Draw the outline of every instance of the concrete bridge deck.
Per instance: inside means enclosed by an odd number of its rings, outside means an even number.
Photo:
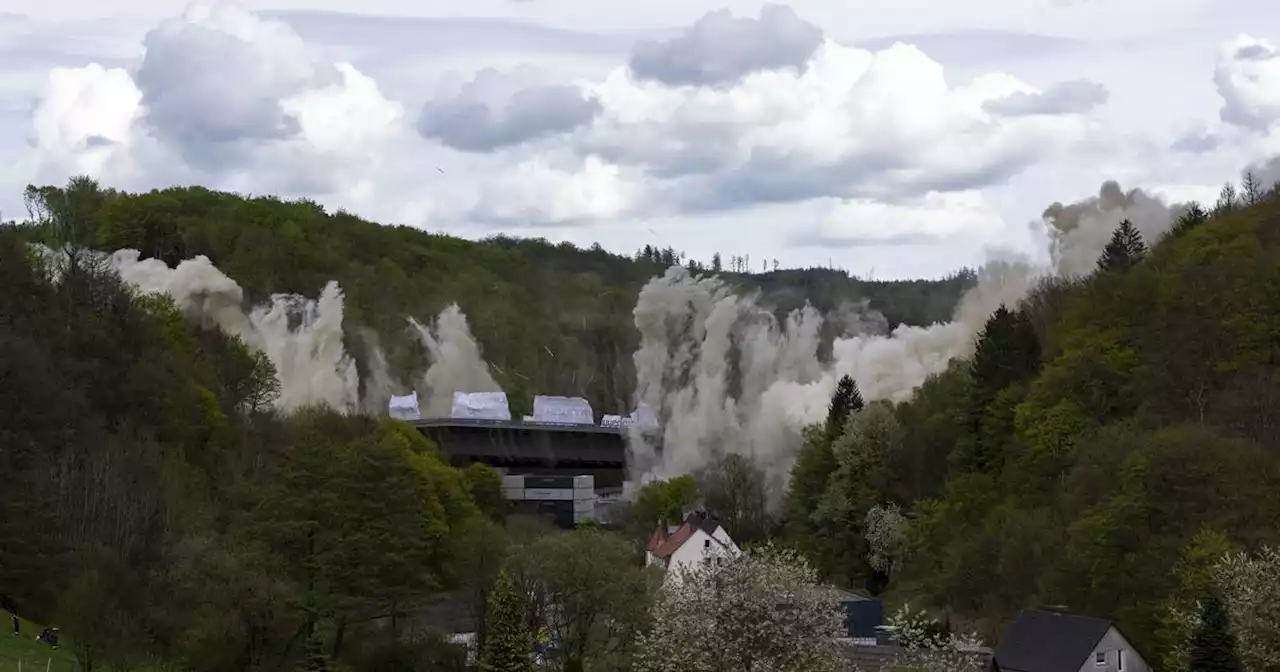
[[[434,440],[446,454],[456,461],[481,461],[496,466],[524,467],[528,466],[626,468],[627,429],[594,426],[528,422],[441,418],[420,420],[411,422],[426,436]]]

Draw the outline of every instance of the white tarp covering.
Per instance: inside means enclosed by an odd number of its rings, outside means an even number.
[[[468,419],[482,419],[507,421],[512,420],[506,395],[502,392],[454,392],[451,413],[451,418]]]
[[[594,425],[594,417],[593,412],[588,401],[580,397],[545,396],[540,395],[534,397],[533,410],[533,417],[535,422],[540,422],[581,425]]]
[[[389,415],[393,418],[400,420],[421,420],[420,409],[417,394],[413,393],[405,396],[391,396],[389,404]]]
[[[607,414],[602,417],[601,424],[602,427],[611,428],[629,427],[632,423],[632,418],[611,414]]]

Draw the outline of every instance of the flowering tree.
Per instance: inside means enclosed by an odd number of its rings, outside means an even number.
[[[1225,605],[1231,632],[1235,637],[1239,658],[1245,670],[1280,670],[1280,548],[1265,547],[1254,556],[1241,552],[1226,554],[1212,569],[1212,588],[1217,591]],[[1172,670],[1187,670],[1190,666],[1190,636],[1203,627],[1202,604],[1196,603],[1194,610],[1171,608],[1165,619],[1184,636],[1184,640],[1170,652],[1168,668]]]
[[[869,546],[868,561],[872,568],[887,575],[893,575],[905,544],[907,520],[896,503],[885,505],[875,505],[868,510],[865,520],[865,536]]]
[[[847,668],[837,637],[842,636],[842,618],[836,593],[818,585],[816,572],[795,552],[767,545],[748,552],[719,567],[711,563],[680,569],[679,581],[669,582],[661,589],[654,612],[655,626],[641,638],[635,664],[636,672],[828,672]]]
[[[945,627],[922,611],[913,611],[908,603],[888,619],[886,625],[890,627],[898,644],[904,649],[892,662],[891,669],[897,672],[980,672],[984,670],[983,659],[979,652],[983,642],[974,634],[959,634],[948,632]]]
[[[1226,556],[1215,568],[1215,581],[1225,601],[1231,625],[1238,642],[1239,655],[1245,668],[1251,670],[1280,670],[1280,548],[1265,547],[1253,557],[1245,553],[1237,553]]]

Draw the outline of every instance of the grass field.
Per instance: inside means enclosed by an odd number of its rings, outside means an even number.
[[[22,620],[20,635],[16,636],[12,633],[11,616],[7,613],[0,612],[3,616],[0,626],[0,672],[46,672],[76,672],[77,662],[73,653],[66,649],[65,635],[59,643],[63,645],[57,650],[46,644],[35,639],[44,627]]]

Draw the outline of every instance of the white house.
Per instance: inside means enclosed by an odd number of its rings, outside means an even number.
[[[1060,608],[1024,610],[1004,634],[994,652],[995,669],[1001,672],[1050,672],[1069,671],[1088,672],[1149,672],[1150,668],[1142,657],[1111,621],[1068,613]]]
[[[699,511],[687,515],[684,521],[678,526],[660,526],[655,529],[646,546],[646,560],[648,564],[666,570],[668,578],[677,575],[681,567],[692,567],[706,561],[719,564],[740,554],[740,550],[723,526],[705,512]]]

